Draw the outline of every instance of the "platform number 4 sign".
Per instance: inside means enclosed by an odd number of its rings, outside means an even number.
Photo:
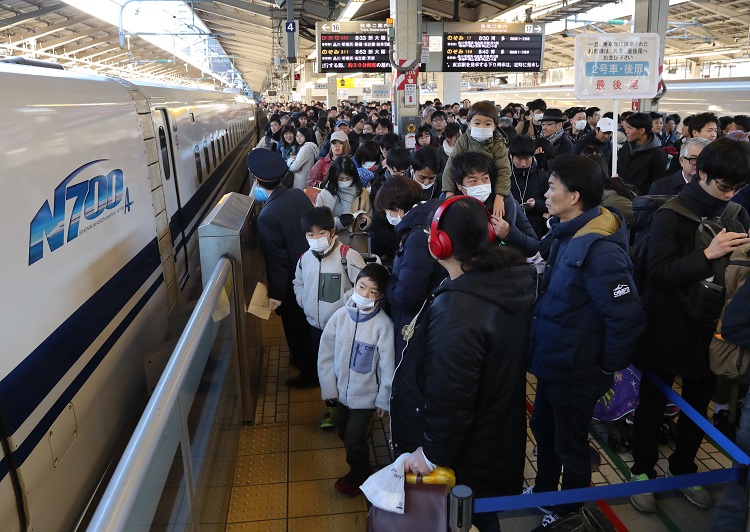
[[[296,31],[296,23],[293,21],[286,21],[285,24],[286,32],[289,33],[295,33]]]

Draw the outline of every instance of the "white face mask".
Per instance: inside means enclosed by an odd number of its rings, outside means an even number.
[[[353,181],[351,180],[347,181],[338,181],[338,187],[341,189],[349,188],[351,185],[352,187]]]
[[[471,136],[476,140],[482,142],[487,140],[493,137],[494,133],[494,128],[489,128],[471,127],[470,132]]]
[[[434,184],[434,180],[432,183],[426,184],[419,182],[418,182],[424,191],[432,188]]]
[[[575,122],[574,121],[574,126],[578,131],[585,129],[585,128],[587,124],[586,120],[579,120]]]
[[[534,114],[533,117],[534,121],[539,122],[541,121],[543,116],[544,116],[543,113],[537,113],[539,114]]]
[[[386,211],[385,215],[387,220],[391,225],[395,226],[402,221],[402,219],[401,215],[397,215],[396,217],[391,216],[390,212]]]
[[[307,238],[308,243],[311,250],[316,252],[321,253],[325,251],[329,245],[328,237],[322,237],[314,239]]]
[[[362,164],[363,167],[367,169],[370,169],[376,165],[376,162],[374,161],[367,161]]]
[[[362,309],[369,309],[374,307],[377,299],[362,296],[355,291],[354,291],[351,296],[352,301],[354,302],[356,306]]]
[[[484,184],[471,187],[465,187],[466,195],[477,199],[481,201],[481,202],[485,202],[491,193],[492,189],[491,184]]]

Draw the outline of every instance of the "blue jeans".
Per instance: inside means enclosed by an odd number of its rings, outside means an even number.
[[[590,487],[591,469],[588,435],[595,404],[612,385],[614,375],[600,374],[569,381],[559,382],[538,379],[536,396],[530,422],[530,427],[537,442],[537,460],[538,470],[534,489],[534,493],[557,491],[561,473],[564,467],[562,490]],[[555,512],[561,515],[577,511],[584,503],[575,503],[556,507]]]
[[[734,481],[726,484],[723,496],[713,510],[710,530],[722,532],[739,531],[745,530],[745,523],[747,516],[747,495],[744,487],[740,486]],[[742,410],[739,427],[736,437],[736,443],[746,454],[750,454],[750,392],[748,392]]]

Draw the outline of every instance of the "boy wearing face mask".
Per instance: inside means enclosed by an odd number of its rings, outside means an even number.
[[[324,328],[331,317],[350,297],[353,287],[352,281],[365,266],[365,262],[359,253],[351,248],[342,248],[335,235],[335,225],[333,213],[329,207],[314,207],[301,218],[302,229],[305,233],[310,249],[302,254],[296,266],[293,287],[297,302],[304,312],[310,327],[311,352],[320,354],[319,347]],[[333,401],[327,405],[321,425],[322,429],[332,429],[335,425],[335,405]]]
[[[504,213],[504,198],[510,194],[510,164],[507,148],[508,139],[505,133],[497,128],[498,120],[497,107],[489,101],[482,101],[474,104],[470,107],[468,117],[469,129],[467,134],[460,137],[453,148],[451,154],[443,172],[442,181],[442,190],[447,197],[454,196],[458,190],[454,181],[454,172],[453,165],[457,157],[466,152],[476,152],[483,153],[492,159],[497,173],[497,178],[494,188],[495,194],[492,204],[492,214],[501,218]]]
[[[394,349],[394,324],[379,304],[389,276],[385,267],[375,263],[368,265],[358,274],[351,297],[344,307],[338,309],[329,320],[322,334],[318,367],[322,398],[328,403],[332,401],[336,404],[338,417],[337,431],[346,448],[346,460],[351,470],[336,481],[334,487],[338,492],[349,495],[359,494],[359,486],[370,476],[371,470],[367,434],[374,413],[381,417],[388,411],[391,383],[393,378],[395,362]]]

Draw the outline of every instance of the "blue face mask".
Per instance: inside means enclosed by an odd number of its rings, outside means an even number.
[[[256,183],[254,190],[254,196],[256,200],[260,202],[264,202],[268,201],[269,197],[268,191],[260,186]]]

